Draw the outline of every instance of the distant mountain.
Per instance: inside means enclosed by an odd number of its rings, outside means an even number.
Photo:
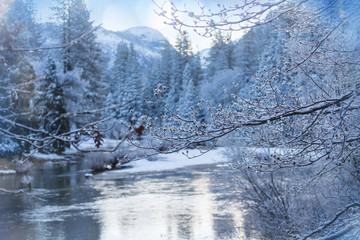
[[[143,70],[147,68],[148,64],[153,62],[160,58],[162,49],[167,45],[170,44],[166,38],[158,31],[149,27],[135,27],[126,30],[117,32],[108,30],[101,28],[95,31],[95,35],[97,36],[97,42],[101,45],[108,67],[111,67],[114,60],[116,48],[118,43],[123,42],[130,44],[130,43],[134,44],[135,49],[137,52]],[[43,47],[48,46],[55,46],[59,45],[59,35],[61,31],[60,27],[53,23],[41,23],[40,28],[42,33],[40,41]]]
[[[202,67],[205,68],[208,66],[209,62],[208,60],[210,52],[210,48],[205,48],[207,49],[204,49],[198,52],[197,55],[201,56],[200,57]]]
[[[165,37],[158,31],[149,27],[135,27],[124,31],[116,32],[108,30],[102,28],[96,31],[97,38],[97,42],[101,45],[107,59],[111,65],[114,59],[114,53],[116,49],[118,43],[123,42],[130,44],[130,43],[134,44],[135,49],[139,55],[140,61],[141,64],[146,66],[150,63],[154,61],[154,59],[159,59],[161,55],[161,50],[169,43]]]

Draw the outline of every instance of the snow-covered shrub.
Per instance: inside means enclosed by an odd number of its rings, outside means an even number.
[[[123,148],[119,148],[117,151],[108,153],[98,152],[92,152],[85,154],[85,166],[93,170],[94,171],[101,171],[109,169],[114,169],[120,163],[124,162],[124,158],[126,154]]]
[[[339,212],[339,209],[346,209],[346,205],[360,200],[359,193],[357,187],[359,183],[357,178],[352,175],[351,171],[339,171],[334,174],[319,174],[324,163],[320,162],[307,167],[299,168],[281,168],[275,171],[274,170],[268,171],[264,165],[271,163],[275,165],[278,157],[282,154],[286,154],[286,150],[280,149],[272,149],[239,147],[239,144],[232,143],[232,147],[226,153],[233,161],[233,165],[236,170],[235,180],[239,190],[238,200],[245,212],[244,217],[244,224],[248,236],[257,236],[262,239],[292,239],[297,238],[324,226],[328,222]],[[324,231],[331,231],[331,229],[339,229],[340,224],[349,227],[354,216],[349,217],[343,217],[339,223],[333,223],[327,227]],[[263,162],[264,166],[256,170],[250,168],[256,161],[256,164]],[[327,233],[320,231],[314,236],[326,236]],[[352,163],[348,163],[350,170]]]

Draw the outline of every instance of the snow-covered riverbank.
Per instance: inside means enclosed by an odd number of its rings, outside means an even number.
[[[116,177],[116,175],[153,172],[170,171],[189,167],[205,165],[211,165],[230,161],[223,154],[226,148],[222,147],[215,148],[205,153],[200,152],[198,149],[186,149],[175,153],[154,155],[148,158],[141,158],[142,152],[125,142],[118,148],[121,152],[133,157],[140,156],[140,160],[135,160],[125,164],[121,165],[121,169],[108,171],[98,174],[100,178],[103,176],[112,177]],[[81,159],[80,152],[73,148],[65,150],[64,154],[44,153],[37,152],[30,155],[33,160],[41,162],[54,162],[65,163],[72,159],[71,156],[76,155]],[[118,144],[118,140],[104,139],[104,142],[99,149],[110,149]],[[96,149],[91,138],[90,140],[83,142],[78,147],[83,150],[92,150]],[[102,154],[99,153],[96,157],[93,157],[95,161],[102,161]],[[110,153],[112,157],[116,158],[116,153]],[[1,174],[10,174],[5,170],[0,173]],[[109,157],[109,153],[103,153],[105,157]],[[85,160],[89,156],[85,155]]]
[[[151,159],[142,159],[137,161],[133,161],[128,163],[124,165],[126,168],[101,173],[99,176],[105,176],[109,177],[121,174],[126,174],[141,173],[152,172],[171,171],[175,170],[194,166],[215,164],[228,162],[229,161],[223,154],[225,148],[217,148],[199,156],[199,151],[194,149],[181,151],[175,153],[167,154],[160,154],[150,160]],[[188,158],[192,156],[198,156],[194,158]],[[188,153],[187,157],[184,153]]]
[[[0,169],[0,176],[3,175],[9,175],[16,174],[16,171],[14,170],[4,170]]]

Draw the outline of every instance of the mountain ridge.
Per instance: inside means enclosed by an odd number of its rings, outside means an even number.
[[[157,30],[150,27],[142,26],[134,27],[121,31],[112,31],[101,27],[95,31],[96,41],[100,46],[103,51],[104,58],[108,67],[110,69],[115,57],[115,52],[118,44],[122,42],[129,44],[133,44],[138,56],[140,64],[145,68],[151,63],[161,58],[161,52],[165,46],[170,44],[166,38]],[[55,46],[60,45],[58,34],[61,32],[60,26],[54,23],[48,22],[46,23],[42,23],[40,27],[42,34],[40,40],[42,47]]]
[[[128,44],[133,44],[135,49],[138,54],[139,60],[142,65],[147,65],[155,59],[159,59],[161,56],[161,51],[165,46],[170,44],[166,38],[157,30],[149,27],[144,26],[140,26],[127,29],[123,31],[113,31],[101,28],[95,32],[97,39],[96,41],[101,45],[105,55],[108,59],[110,66],[111,66],[114,60],[116,48],[119,43],[124,42]]]

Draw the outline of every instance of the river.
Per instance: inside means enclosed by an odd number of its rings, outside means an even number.
[[[104,175],[100,174],[86,178],[81,164],[53,165],[36,167],[33,171],[33,189],[31,194],[0,194],[0,240],[43,240],[47,239],[62,240],[86,240],[99,239],[103,240],[174,239],[243,239],[242,232],[242,217],[235,199],[237,192],[232,180],[232,172],[227,163],[219,163],[209,165],[195,166],[169,171],[140,173]],[[13,176],[0,176],[0,187],[13,189],[19,186],[19,177]]]

